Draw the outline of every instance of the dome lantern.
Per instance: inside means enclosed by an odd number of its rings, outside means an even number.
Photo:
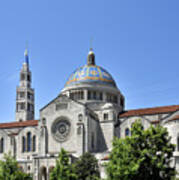
[[[87,64],[90,65],[95,65],[95,55],[92,48],[90,48],[90,50],[88,54],[87,60]]]

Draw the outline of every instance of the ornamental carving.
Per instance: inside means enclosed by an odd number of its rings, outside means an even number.
[[[60,117],[62,118],[59,118],[56,120],[55,121],[52,125],[51,132],[52,130],[52,134],[55,140],[59,142],[62,142],[66,141],[70,133],[71,127],[71,125],[68,119],[64,117]]]

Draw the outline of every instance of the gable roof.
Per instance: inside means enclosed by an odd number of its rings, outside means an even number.
[[[15,128],[25,127],[32,126],[37,126],[38,124],[38,120],[26,120],[28,121],[18,122],[14,122],[4,123],[0,123],[0,129],[4,129]]]
[[[175,111],[179,110],[179,105],[173,105],[171,106],[167,106],[155,107],[151,108],[137,109],[125,111],[120,114],[119,117],[120,118],[132,116],[150,115],[160,114],[165,113],[175,112]]]
[[[74,100],[67,96],[63,94],[59,94],[57,97],[50,101],[50,102],[40,109],[40,111],[44,110],[44,109],[54,102],[59,98],[65,98],[70,101],[72,101],[81,105],[84,106],[84,104],[75,100]]]

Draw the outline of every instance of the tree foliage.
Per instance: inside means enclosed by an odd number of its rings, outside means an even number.
[[[79,159],[79,160],[76,161],[75,166],[75,170],[78,177],[78,180],[95,180],[99,179],[100,175],[99,170],[97,159],[91,154],[90,153],[86,153],[82,155]]]
[[[4,160],[2,161],[0,161],[0,180],[32,180],[32,177],[30,175],[23,172],[22,171],[19,166],[17,161],[9,154],[5,154],[4,156]]]
[[[170,142],[170,138],[166,129],[160,126],[155,126],[157,127],[152,126],[144,131],[140,121],[136,121],[133,125],[131,131],[132,136],[121,139],[116,138],[113,142],[113,147],[112,151],[110,155],[110,160],[107,166],[108,180],[145,180],[170,180],[175,174],[175,168],[170,166],[171,160],[175,146]]]
[[[56,162],[56,165],[50,174],[50,180],[77,180],[77,177],[74,171],[74,167],[71,163],[70,165],[69,158],[69,156],[65,150],[64,149],[60,149],[62,150],[60,151],[59,156]]]

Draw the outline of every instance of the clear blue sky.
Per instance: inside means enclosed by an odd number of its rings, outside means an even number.
[[[63,87],[69,75],[78,67],[86,63],[86,57],[89,49],[91,36],[93,38],[93,47],[96,54],[96,63],[109,71],[114,78],[119,88],[126,98],[126,109],[140,108],[167,105],[179,104],[179,17],[179,0],[173,0],[115,0],[28,0],[6,0],[0,2],[0,60],[1,64],[0,77],[1,88],[0,95],[0,122],[14,121],[15,117],[15,109],[16,87],[19,81],[19,73],[24,57],[23,57],[26,41],[29,43],[30,55],[30,64],[33,75],[33,84],[36,94],[36,118],[39,118],[38,110],[58,95]]]

